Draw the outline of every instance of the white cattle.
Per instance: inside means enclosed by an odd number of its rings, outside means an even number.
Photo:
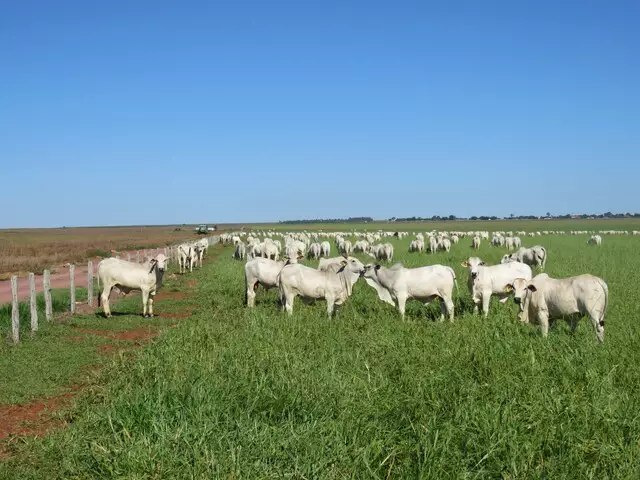
[[[437,239],[433,236],[430,236],[429,239],[429,252],[433,254],[436,253],[438,245]]]
[[[451,242],[449,238],[443,237],[440,243],[441,250],[442,249],[446,251],[446,252],[450,252],[451,246]]]
[[[186,244],[182,244],[177,246],[177,258],[179,266],[179,271],[181,274],[185,272],[187,268],[191,265],[192,260],[191,259],[194,254],[192,245]]]
[[[323,241],[321,244],[321,252],[322,256],[327,257],[330,255],[330,249],[331,251],[330,243],[327,241]]]
[[[307,255],[308,258],[313,259],[319,259],[321,255],[321,247],[319,243],[311,243],[309,247]]]
[[[454,320],[454,305],[452,299],[453,288],[456,283],[455,273],[452,268],[440,265],[434,265],[416,268],[404,268],[401,263],[389,268],[369,264],[365,266],[362,275],[368,284],[376,290],[380,299],[397,307],[403,319],[405,315],[405,307],[407,299],[414,298],[426,304],[436,298],[440,298],[441,314],[441,321],[447,313],[450,320]]]
[[[148,263],[140,264],[114,258],[108,258],[101,261],[98,266],[98,278],[103,287],[102,293],[99,297],[99,307],[101,301],[106,318],[111,316],[109,297],[111,290],[115,287],[126,294],[132,291],[141,291],[143,306],[143,316],[153,317],[153,297],[161,286],[167,260],[164,254],[160,253]]]
[[[334,269],[336,265],[340,265],[344,260],[350,261],[356,257],[352,257],[338,256],[340,257],[326,258],[321,258],[318,265],[317,270],[322,271],[328,271]]]
[[[277,261],[279,257],[279,251],[277,246],[273,240],[269,238],[265,238],[263,242],[261,255],[265,258],[268,258]]]
[[[594,245],[599,246],[602,244],[602,237],[599,235],[592,235],[589,239],[587,243],[590,245]]]
[[[409,248],[409,252],[417,252],[422,253],[424,250],[424,241],[419,239],[415,239],[410,242]]]
[[[501,262],[503,264],[511,262],[520,262],[531,266],[535,266],[544,269],[546,264],[547,256],[547,250],[542,246],[538,245],[533,247],[527,248],[522,247],[513,253],[504,255]]]
[[[246,257],[246,247],[244,243],[245,242],[239,241],[236,245],[234,253],[234,258],[240,260],[244,260]]]
[[[255,292],[260,284],[267,290],[277,286],[278,276],[285,264],[285,261],[276,261],[266,258],[258,257],[248,261],[245,265],[245,278],[246,288],[245,301],[248,307],[255,307]]]
[[[343,254],[344,255],[350,255],[353,251],[353,249],[352,242],[348,240],[344,240],[338,247],[339,253]]]
[[[522,242],[520,237],[516,236],[514,236],[513,239],[513,247],[514,249],[518,249],[522,247]]]
[[[508,284],[512,284],[516,278],[524,278],[528,280],[532,278],[531,268],[527,265],[523,263],[517,262],[488,266],[479,257],[471,257],[461,265],[469,268],[469,277],[468,284],[474,304],[474,314],[478,313],[479,306],[481,303],[484,315],[487,318],[489,309],[490,299],[492,295],[498,296],[503,304],[508,298],[505,288]]]
[[[514,291],[515,301],[523,306],[522,321],[526,323],[533,320],[540,324],[543,336],[548,336],[549,321],[571,316],[571,331],[575,330],[579,316],[588,315],[594,327],[598,342],[604,342],[604,336],[605,316],[608,304],[608,286],[601,278],[588,274],[560,279],[554,279],[545,274],[540,274],[530,280],[519,278],[507,286],[506,291]]]
[[[454,234],[450,238],[452,244],[457,244],[459,241],[459,236]]]
[[[286,265],[279,274],[279,282],[280,296],[283,303],[283,307],[290,316],[293,312],[293,305],[296,295],[308,300],[319,299],[325,299],[327,303],[327,313],[330,318],[336,305],[342,305],[352,293],[353,286],[357,281],[364,266],[357,258],[342,259],[339,268],[333,268],[328,271],[321,271],[299,264]]]
[[[392,244],[388,243],[385,243],[371,246],[369,253],[369,256],[378,260],[385,261],[392,261],[394,253],[394,248]]]
[[[515,247],[514,242],[514,238],[509,236],[510,237],[506,237],[505,241],[505,245],[506,247],[509,251],[514,249]]]
[[[481,237],[476,235],[476,236],[473,237],[472,244],[472,248],[476,250],[480,248],[481,242]]]
[[[359,240],[354,243],[353,248],[353,252],[360,252],[365,253],[369,251],[369,243],[365,240]]]

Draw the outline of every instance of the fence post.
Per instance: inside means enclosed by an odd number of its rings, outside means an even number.
[[[93,263],[90,259],[88,262],[87,279],[87,301],[89,306],[93,306]]]
[[[76,299],[75,292],[75,266],[74,264],[70,264],[69,268],[70,284],[70,311],[72,314],[75,313],[75,297]]]
[[[50,270],[44,270],[43,275],[43,285],[45,304],[45,318],[47,321],[51,321],[53,316],[52,313],[51,283],[50,278]]]
[[[31,330],[32,332],[36,332],[38,329],[38,316],[36,298],[36,290],[35,277],[34,273],[29,273],[29,278],[30,304]]]
[[[11,334],[14,345],[19,342],[19,327],[20,329],[19,320],[20,322],[19,315],[18,290],[17,276],[11,276],[12,303],[12,316],[11,314],[12,324]]]
[[[127,254],[127,261],[131,262],[131,255],[128,251]]]

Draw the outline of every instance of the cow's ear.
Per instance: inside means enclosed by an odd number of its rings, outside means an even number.
[[[469,267],[469,263],[468,261],[464,261],[460,264],[464,267]]]
[[[380,264],[376,264],[375,267],[375,269],[376,271],[380,269],[381,267],[381,265]]]
[[[511,284],[507,284],[504,289],[505,292],[508,293],[512,292],[514,290],[514,286]]]
[[[528,290],[532,292],[536,292],[537,290],[537,289],[533,284],[529,284],[527,287]]]

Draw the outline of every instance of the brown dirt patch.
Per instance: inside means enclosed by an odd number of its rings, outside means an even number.
[[[175,291],[161,291],[155,295],[154,301],[163,300],[185,300],[188,296],[186,292],[179,291],[173,292]]]
[[[0,440],[15,436],[42,436],[52,429],[60,426],[64,423],[62,420],[53,418],[52,414],[60,409],[68,407],[80,386],[75,385],[71,387],[71,391],[60,395],[36,400],[26,404],[10,405],[0,405]]]
[[[94,335],[116,340],[136,342],[145,342],[155,337],[159,333],[156,328],[150,327],[142,327],[136,329],[121,331],[114,331],[93,329],[79,328],[77,330],[82,333]]]

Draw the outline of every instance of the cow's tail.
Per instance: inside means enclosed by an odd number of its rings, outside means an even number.
[[[547,252],[545,247],[541,247],[543,254],[541,262],[541,266],[543,270],[545,269],[547,258]]]
[[[454,270],[450,267],[447,267],[451,274],[453,278],[454,284],[457,292],[459,293],[459,288],[456,275]]]
[[[606,311],[607,313],[609,298],[608,300],[609,294],[608,287],[605,282],[601,279],[598,279],[601,286],[603,290],[605,298],[604,309],[603,307],[602,313],[599,320],[599,325],[604,328],[605,319]]]

